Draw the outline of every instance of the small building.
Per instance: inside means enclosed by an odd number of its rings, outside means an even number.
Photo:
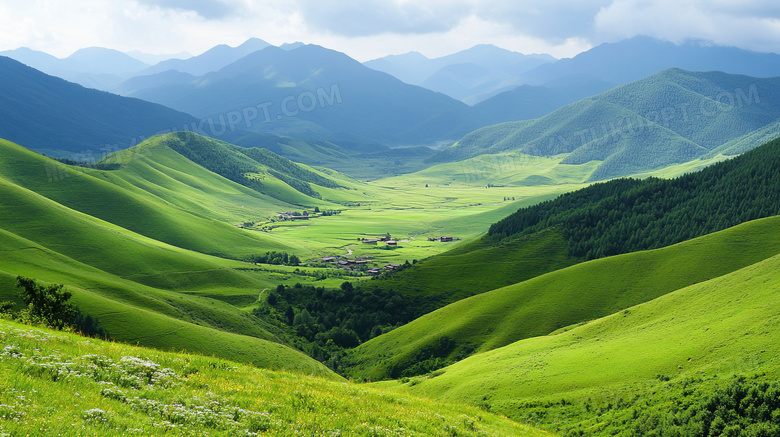
[[[444,242],[451,242],[453,241],[453,237],[451,236],[441,236],[439,240],[439,241]]]
[[[397,241],[395,240],[387,240],[386,242],[385,240],[386,245],[395,246],[397,246]]]
[[[366,274],[373,276],[375,276],[379,274],[381,272],[377,269],[368,269],[366,272]]]
[[[321,262],[326,263],[330,263],[338,261],[338,257],[331,256],[321,257]]]
[[[376,245],[379,240],[375,238],[363,238],[362,241],[362,243]]]

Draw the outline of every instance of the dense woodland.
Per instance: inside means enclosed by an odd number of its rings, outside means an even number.
[[[304,286],[300,284],[293,286],[280,285],[265,298],[254,311],[255,315],[264,319],[275,319],[285,332],[291,335],[291,342],[314,358],[326,364],[333,370],[338,370],[344,350],[352,348],[396,327],[407,323],[419,316],[417,309],[423,306],[422,302],[425,298],[420,296],[412,297],[390,290],[381,290],[370,292],[355,289],[350,282],[344,282],[339,289],[327,289],[323,287]]]
[[[728,228],[747,221],[780,214],[780,140],[775,140],[734,159],[716,164],[699,172],[685,175],[671,180],[651,178],[645,180],[621,179],[596,184],[578,191],[562,195],[556,199],[520,210],[490,227],[488,234],[498,239],[530,234],[552,227],[560,227],[569,243],[569,254],[590,259],[662,247]]]

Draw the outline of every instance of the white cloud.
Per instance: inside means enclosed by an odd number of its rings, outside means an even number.
[[[780,45],[780,7],[775,0],[549,0],[544,2],[526,0],[339,0],[154,0],[26,0],[22,2],[4,2],[0,7],[0,51],[25,46],[65,57],[79,48],[94,46],[159,53],[187,51],[196,55],[220,43],[237,45],[251,37],[263,38],[273,44],[297,41],[318,44],[345,52],[360,60],[416,50],[431,56],[439,56],[482,43],[491,43],[508,49],[525,52],[547,52],[557,56],[570,56],[600,43],[643,34],[674,41],[690,38],[708,39],[720,44],[760,50],[776,50]]]
[[[780,5],[775,1],[751,0],[736,1],[722,0],[709,1],[701,0],[615,0],[611,5],[602,9],[595,18],[595,34],[605,40],[616,40],[642,34],[675,42],[681,42],[687,39],[705,39],[719,45],[731,45],[749,49],[767,51],[776,51],[780,42]]]

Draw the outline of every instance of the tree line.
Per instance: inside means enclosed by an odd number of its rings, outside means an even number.
[[[748,221],[780,214],[780,140],[775,140],[735,158],[716,164],[697,172],[670,179],[647,178],[643,180],[623,178],[597,184],[518,211],[490,227],[488,234],[497,240],[534,233],[552,227],[561,228],[568,243],[569,255],[590,259],[663,247],[725,229]]]

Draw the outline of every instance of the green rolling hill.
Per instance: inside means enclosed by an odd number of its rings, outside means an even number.
[[[485,127],[473,132],[432,158],[432,162],[456,161],[486,153],[514,151],[540,156],[549,156],[568,153],[562,164],[581,164],[593,161],[602,161],[590,180],[600,180],[623,176],[693,160],[707,155],[727,143],[737,141],[776,122],[780,112],[777,96],[780,91],[780,78],[757,78],[716,72],[698,73],[675,69],[670,69],[568,105],[538,119],[506,123]],[[725,148],[720,153],[738,153],[739,149]]]
[[[757,384],[778,379],[778,322],[777,307],[780,289],[780,256],[774,256],[725,275],[686,287],[617,313],[543,336],[521,341],[471,357],[432,375],[403,382],[380,384],[402,387],[410,392],[448,401],[465,401],[516,418],[530,418],[547,428],[576,435],[645,435],[649,432],[700,436],[701,430],[722,429],[727,425],[737,424],[733,432],[747,432],[745,424],[739,426],[739,417],[745,417],[763,423],[764,434],[750,426],[753,435],[773,435],[773,416],[753,414],[748,402],[737,408],[750,389],[768,394],[764,410],[772,412],[776,389]],[[735,411],[716,423],[715,417],[720,408]],[[730,398],[719,408],[713,395]]]
[[[229,145],[189,133],[177,133],[153,138],[138,146],[108,157],[104,162],[119,163],[120,169],[110,171],[62,165],[12,143],[0,142],[3,152],[0,170],[6,179],[71,208],[163,242],[199,252],[234,258],[242,258],[254,253],[259,249],[297,251],[304,255],[308,250],[263,233],[246,232],[231,225],[260,218],[247,216],[246,210],[258,211],[269,216],[281,211],[298,209],[300,204],[327,206],[332,204],[308,196],[293,188],[272,173],[288,180],[295,177],[259,164],[247,157],[245,161],[254,163],[252,179],[239,180],[251,188],[226,179],[183,157],[169,146],[190,147],[182,150],[198,151],[212,145],[228,150]],[[324,179],[277,156],[291,168]]]
[[[271,368],[283,368],[333,376],[323,365],[285,346],[285,334],[276,326],[249,314],[244,307],[255,301],[259,292],[287,279],[250,269],[251,264],[205,255],[212,252],[234,259],[271,250],[284,250],[305,255],[307,250],[266,233],[241,230],[230,224],[247,220],[246,209],[270,215],[295,206],[273,197],[293,194],[324,206],[329,203],[308,197],[269,174],[265,182],[272,181],[274,189],[265,194],[219,176],[190,161],[166,145],[178,136],[154,137],[143,144],[111,157],[113,162],[86,168],[62,164],[7,141],[0,141],[3,158],[0,162],[0,234],[4,254],[0,262],[0,300],[15,300],[14,284],[17,274],[44,281],[65,284],[84,313],[95,317],[113,339],[169,350],[185,350],[219,356]],[[298,170],[322,184],[337,185],[268,152],[262,155],[267,162],[273,162],[280,175]]]
[[[501,347],[523,339],[544,335],[563,327],[609,315],[691,285],[721,276],[756,263],[780,253],[780,216],[751,222],[663,249],[627,254],[578,264],[519,283],[458,301],[365,343],[352,351],[348,373],[353,377],[374,380],[407,376],[430,371],[456,359]]]
[[[66,284],[74,295],[74,300],[84,313],[97,318],[101,326],[116,340],[141,344],[166,350],[185,350],[253,363],[262,367],[295,369],[325,375],[330,371],[301,353],[283,346],[265,323],[248,317],[237,308],[207,296],[240,292],[248,295],[270,284],[238,269],[246,264],[211,257],[164,244],[70,209],[0,178],[0,212],[0,239],[4,253],[0,266],[0,300],[16,300],[14,285],[16,276],[21,275],[49,282]]]
[[[773,140],[742,155],[672,179],[621,179],[595,184],[579,190],[563,194],[556,198],[526,206],[520,203],[521,208],[490,226],[487,234],[478,240],[446,253],[433,257],[391,276],[379,278],[365,285],[369,289],[399,289],[411,294],[425,293],[441,296],[444,303],[451,303],[460,298],[502,287],[589,259],[663,247],[721,230],[748,221],[780,214],[780,174],[776,170],[780,164],[780,140]]]

